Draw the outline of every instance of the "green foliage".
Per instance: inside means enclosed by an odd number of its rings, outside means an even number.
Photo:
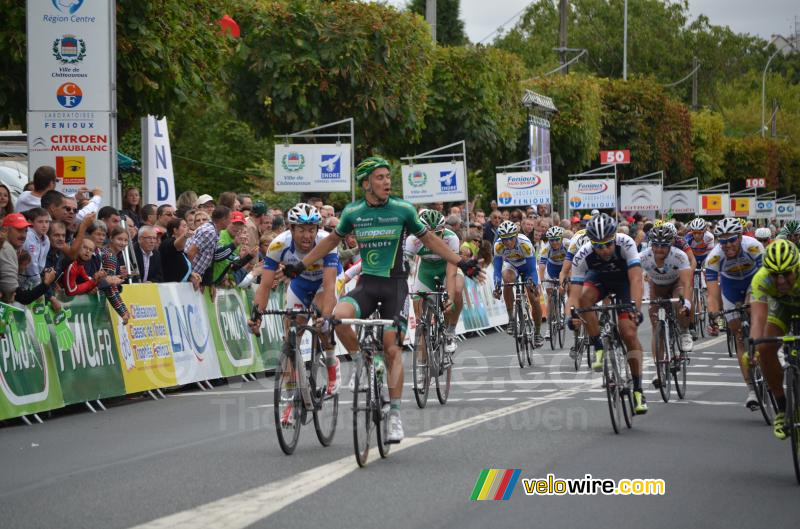
[[[7,126],[13,123],[18,124],[26,124],[27,95],[26,97],[27,80],[26,61],[27,53],[25,3],[17,0],[0,0],[0,10],[3,14],[4,21],[0,30],[0,69],[3,73],[2,89],[0,91],[0,126]]]
[[[354,116],[360,156],[374,147],[388,153],[401,152],[408,143],[418,138],[422,126],[434,47],[425,23],[416,16],[379,4],[344,1],[322,2],[318,0],[252,0],[240,3],[233,15],[241,26],[243,39],[231,67],[233,81],[230,86],[235,98],[235,109],[241,117],[251,123],[259,134],[270,135],[295,131]]]
[[[568,174],[574,174],[585,169],[598,159],[602,120],[601,89],[597,79],[581,74],[556,75],[540,79],[531,85],[531,89],[552,98],[558,111],[551,119],[551,151],[553,172],[556,183],[566,184]]]
[[[724,122],[721,115],[707,110],[691,113],[692,131],[691,143],[692,149],[692,159],[694,167],[694,176],[698,178],[700,186],[709,186],[727,181],[722,169],[723,164],[725,160],[724,155],[725,144],[724,131]]]
[[[436,31],[436,40],[438,44],[448,46],[460,46],[469,43],[464,27],[464,23],[460,18],[460,0],[438,0],[436,7],[437,24]],[[426,0],[411,0],[407,7],[408,10],[425,18],[426,12]]]

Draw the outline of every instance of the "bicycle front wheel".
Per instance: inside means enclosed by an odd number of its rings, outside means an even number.
[[[762,371],[759,364],[754,362],[750,367],[749,372],[750,381],[757,399],[760,411],[767,425],[771,425],[773,418],[773,410],[769,398],[767,385]]]
[[[373,410],[374,400],[373,387],[371,380],[370,372],[374,371],[371,359],[363,358],[355,362],[356,375],[353,396],[353,436],[356,461],[360,467],[365,466],[368,458],[374,421]]]
[[[662,399],[665,403],[669,401],[671,389],[671,380],[669,371],[670,359],[669,346],[666,333],[666,324],[662,321],[658,321],[656,329],[656,358],[655,362],[656,366],[657,377],[659,384],[659,389]],[[657,359],[659,351],[661,354],[661,360]]]
[[[558,294],[555,292],[549,296],[548,303],[548,314],[547,319],[549,335],[549,341],[551,346],[551,350],[555,351],[557,349],[558,337],[558,333],[557,316],[558,310],[557,306],[558,302]]]
[[[438,347],[436,351],[437,363],[438,368],[435,379],[436,387],[437,397],[441,405],[445,405],[449,397],[449,393],[451,385],[452,373],[452,362],[445,363],[446,352],[444,351],[445,341],[443,338],[438,341]],[[439,332],[442,332],[441,327]]]
[[[558,334],[558,339],[559,343],[558,348],[563,350],[565,339],[566,331],[566,327],[564,317],[564,301],[563,297],[559,293],[558,297],[556,315],[556,326]]]
[[[314,406],[313,417],[315,429],[319,442],[324,446],[330,446],[334,436],[338,419],[338,412],[339,394],[328,394],[328,387],[333,385],[329,377],[326,361],[326,354],[323,348],[320,335],[314,329],[307,327],[302,330],[311,334],[311,359],[307,366],[309,380]]]
[[[796,367],[791,365],[786,368],[785,376],[786,390],[786,415],[785,424],[789,431],[794,470],[799,485],[800,483],[800,381]]]
[[[431,376],[429,367],[428,344],[428,330],[430,327],[430,314],[427,309],[423,309],[422,318],[420,319],[415,331],[415,342],[412,365],[412,371],[414,395],[419,408],[425,408],[427,404]]]
[[[686,394],[688,363],[688,353],[679,351],[677,356],[673,358],[673,376],[675,383],[676,391],[678,395],[679,399],[685,399]]]
[[[605,353],[603,356],[603,379],[606,390],[608,405],[612,427],[615,433],[619,435],[621,423],[621,402],[619,389],[620,379],[616,364],[615,356],[615,351],[611,349],[611,345],[607,339],[604,339],[604,345]]]
[[[525,328],[525,337],[526,349],[525,347],[526,358],[528,366],[533,366],[534,337],[534,329],[533,320],[527,306],[524,314]]]
[[[300,397],[297,371],[294,367],[292,359],[280,352],[280,358],[275,371],[273,410],[278,441],[283,452],[287,455],[291,455],[297,446],[302,422],[302,415],[303,403]]]
[[[514,306],[513,316],[515,328],[515,344],[518,361],[520,368],[524,368],[525,364],[525,350],[526,344],[524,322],[521,305],[517,302]]]
[[[375,406],[372,414],[375,425],[376,436],[376,440],[381,458],[387,458],[390,450],[390,445],[387,441],[388,437],[388,422],[389,400],[388,394],[384,395],[382,389],[382,382],[378,380],[377,372],[374,372],[372,381],[375,398],[374,400]],[[388,376],[387,372],[384,376]]]

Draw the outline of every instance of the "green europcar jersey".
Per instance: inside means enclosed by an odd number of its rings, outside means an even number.
[[[420,222],[413,204],[390,196],[386,203],[380,206],[371,206],[363,199],[348,205],[343,211],[335,231],[341,238],[353,231],[359,244],[362,267],[362,274],[381,277],[408,277],[408,271],[403,254],[406,237],[410,234],[420,237],[426,233],[426,227]]]

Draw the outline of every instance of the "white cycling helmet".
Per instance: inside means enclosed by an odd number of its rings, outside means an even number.
[[[288,211],[287,216],[288,225],[298,225],[302,224],[307,225],[319,225],[321,222],[321,217],[316,207],[306,203],[298,203]]]
[[[499,226],[497,231],[498,237],[503,238],[511,238],[516,236],[519,232],[519,227],[513,222],[507,220],[502,222]]]
[[[559,238],[563,238],[564,234],[564,229],[559,226],[551,226],[547,231],[545,235],[547,239]]]
[[[688,226],[689,230],[694,231],[706,231],[706,221],[702,218],[699,217],[694,219],[690,222]]]
[[[770,229],[766,227],[763,227],[756,229],[754,234],[756,239],[760,241],[769,239],[772,237],[772,233]]]
[[[719,236],[727,234],[735,234],[739,235],[743,233],[743,228],[741,224],[738,219],[734,218],[725,218],[718,222],[714,229],[714,235]]]

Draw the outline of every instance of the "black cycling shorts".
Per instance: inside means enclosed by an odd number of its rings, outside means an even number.
[[[380,318],[385,319],[399,318],[400,332],[405,332],[407,324],[408,312],[408,283],[406,278],[386,278],[368,275],[362,275],[359,279],[356,287],[341,298],[340,302],[348,302],[356,308],[356,318],[369,318],[380,301]]]

